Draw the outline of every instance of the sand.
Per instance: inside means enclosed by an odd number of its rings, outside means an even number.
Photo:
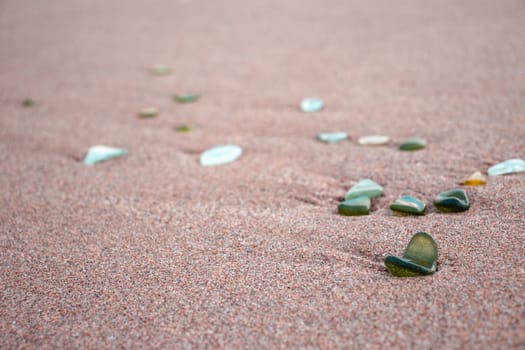
[[[401,194],[412,194],[430,203],[437,193],[454,187],[473,172],[510,158],[525,158],[525,6],[520,0],[419,1],[223,0],[205,1],[4,0],[0,2],[0,279],[0,348],[228,348],[232,349],[357,348],[508,349],[525,347],[525,174],[490,177],[486,186],[466,188],[472,203],[469,212],[442,215],[431,204],[425,217],[394,216],[387,207]],[[431,234],[439,245],[438,273],[427,277],[406,279],[390,277],[382,261],[387,254],[401,255],[412,234],[422,230]],[[370,178],[384,186],[384,196],[374,200],[371,215],[360,217],[337,216],[336,206],[351,185],[362,178]],[[232,164],[206,168],[199,165],[200,152],[227,142],[241,146],[245,154]],[[129,156],[88,167],[79,162],[89,147],[98,144],[128,148]],[[311,115],[298,111],[302,97],[322,96],[327,108]],[[347,131],[351,139],[332,146],[315,140],[316,132]],[[396,148],[407,136],[425,137],[428,147],[418,152],[401,152]],[[358,137],[375,134],[391,136],[390,145],[368,148],[357,144]],[[181,105],[171,99],[176,93],[200,92],[199,102]],[[159,62],[173,68],[169,76],[153,76],[148,69]],[[158,107],[158,118],[137,119],[139,109]],[[174,126],[187,123],[197,128],[189,134],[176,133]],[[24,98],[35,99],[34,107],[21,107]]]

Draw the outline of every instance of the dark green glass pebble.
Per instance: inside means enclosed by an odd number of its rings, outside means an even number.
[[[434,205],[440,210],[444,212],[460,212],[465,211],[469,209],[470,203],[467,193],[462,189],[450,189],[452,190],[445,191],[438,194],[434,200]]]
[[[31,99],[24,99],[21,104],[22,104],[23,107],[30,107],[34,106],[35,102]]]
[[[413,277],[425,275],[429,275],[435,272],[437,267],[437,259],[438,251],[437,244],[431,236],[425,232],[418,232],[413,236],[404,252],[403,257],[389,256],[385,257],[385,265],[392,275],[400,277]]]
[[[411,137],[413,138],[406,139],[399,147],[400,150],[406,151],[410,151],[419,150],[425,148],[427,142],[423,139],[418,137]]]
[[[355,198],[343,201],[338,206],[338,214],[349,216],[366,215],[369,213],[371,202],[369,197],[365,196],[360,196]]]

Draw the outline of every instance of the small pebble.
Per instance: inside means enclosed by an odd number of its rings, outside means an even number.
[[[324,103],[322,99],[313,97],[311,98],[306,98],[301,101],[300,107],[301,111],[309,113],[316,112],[320,111],[324,107]]]

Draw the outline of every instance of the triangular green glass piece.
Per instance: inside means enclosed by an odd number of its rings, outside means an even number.
[[[506,161],[500,163],[493,166],[488,169],[488,175],[491,176],[502,175],[516,173],[521,172],[525,172],[525,161],[521,159],[510,159]]]
[[[201,154],[200,159],[200,164],[203,166],[212,166],[224,164],[232,162],[239,158],[242,154],[242,150],[239,146],[233,145],[220,145],[207,150]]]
[[[394,211],[419,215],[423,214],[426,206],[424,202],[421,201],[414,197],[408,195],[404,195],[399,198],[392,204],[390,205],[390,209]]]
[[[408,245],[403,255],[403,258],[429,269],[434,269],[437,261],[437,245],[433,238],[429,234],[425,232],[418,232],[413,236]]]
[[[330,133],[318,133],[317,135],[317,139],[323,142],[334,144],[342,141],[347,139],[349,135],[345,132],[332,132]]]
[[[357,183],[349,189],[345,196],[346,200],[354,198],[361,196],[366,196],[370,198],[378,197],[383,194],[383,190],[381,186],[372,180],[368,179],[362,179]]]
[[[433,274],[436,271],[438,251],[437,244],[431,236],[425,232],[418,232],[413,236],[405,250],[403,257],[387,256],[385,260],[385,264],[388,269],[393,275],[401,277],[410,277]]]
[[[438,194],[434,200],[434,205],[440,210],[446,212],[460,212],[465,211],[469,209],[470,205],[469,199],[467,193],[462,189],[450,189],[452,190],[445,191]]]
[[[127,155],[128,151],[123,148],[117,148],[99,145],[90,147],[83,161],[84,165],[93,165],[100,162],[111,159],[121,157]]]
[[[338,213],[342,215],[352,216],[361,215],[366,215],[369,213],[371,202],[369,197],[365,196],[362,196],[341,202],[338,206]]]

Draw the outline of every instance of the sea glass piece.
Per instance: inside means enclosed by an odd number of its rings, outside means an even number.
[[[179,103],[189,103],[194,102],[198,100],[200,96],[198,94],[194,93],[181,93],[183,94],[179,94],[174,97],[174,100]]]
[[[394,211],[403,213],[419,215],[425,214],[424,213],[426,206],[424,202],[416,198],[409,195],[404,195],[399,198],[392,204],[390,205],[390,209]]]
[[[24,108],[25,107],[30,107],[34,106],[35,102],[35,101],[29,98],[25,99],[21,102],[21,104]]]
[[[361,145],[374,146],[384,145],[388,143],[390,139],[388,136],[376,135],[369,135],[371,136],[366,136],[360,137],[357,142]]]
[[[517,159],[510,159],[500,163],[493,166],[488,169],[488,175],[490,176],[503,175],[521,172],[525,172],[525,161],[521,159],[515,158]]]
[[[84,165],[93,165],[100,162],[120,157],[127,155],[128,153],[127,149],[123,148],[117,148],[106,146],[101,145],[97,145],[89,148],[89,149],[83,161]]]
[[[362,179],[355,184],[355,185],[351,187],[347,193],[346,192],[345,199],[347,200],[361,196],[366,196],[370,198],[378,197],[383,194],[383,190],[381,186],[372,180],[368,179]]]
[[[333,144],[346,140],[348,138],[348,134],[345,132],[332,132],[328,133],[318,133],[317,135],[317,139],[323,142]]]
[[[143,108],[143,109],[139,111],[138,116],[141,118],[153,118],[157,116],[158,114],[158,109],[154,107],[146,107],[148,108]]]
[[[361,196],[354,198],[341,202],[338,206],[338,214],[349,216],[366,215],[369,213],[371,202],[369,197],[365,196]]]
[[[186,124],[176,125],[175,130],[179,133],[188,133],[192,131],[193,131],[193,127],[192,127],[189,125]]]
[[[155,64],[151,69],[151,73],[155,75],[167,75],[171,73],[171,71],[170,67],[164,64]]]
[[[425,275],[429,275],[435,272],[437,267],[437,263],[438,249],[437,244],[431,236],[425,232],[418,232],[413,236],[404,252],[403,257],[389,256],[385,257],[385,264],[391,274],[400,277],[413,277]]]
[[[320,111],[324,106],[324,104],[323,100],[319,98],[312,97],[310,98],[306,98],[301,101],[300,107],[301,111],[309,113],[316,112]]]
[[[463,185],[468,186],[477,186],[484,185],[486,184],[486,180],[485,178],[480,171],[476,171],[465,180],[464,179]]]
[[[468,210],[470,205],[469,199],[467,193],[462,189],[450,189],[452,190],[445,191],[438,194],[434,200],[434,205],[440,210],[444,212],[460,212]]]
[[[214,147],[203,152],[200,157],[200,164],[203,166],[214,166],[229,163],[234,161],[238,159],[242,154],[242,150],[239,146],[228,144]]]
[[[406,139],[399,147],[400,150],[406,151],[410,151],[419,150],[425,148],[426,144],[426,140],[423,139],[419,137],[413,137]]]

